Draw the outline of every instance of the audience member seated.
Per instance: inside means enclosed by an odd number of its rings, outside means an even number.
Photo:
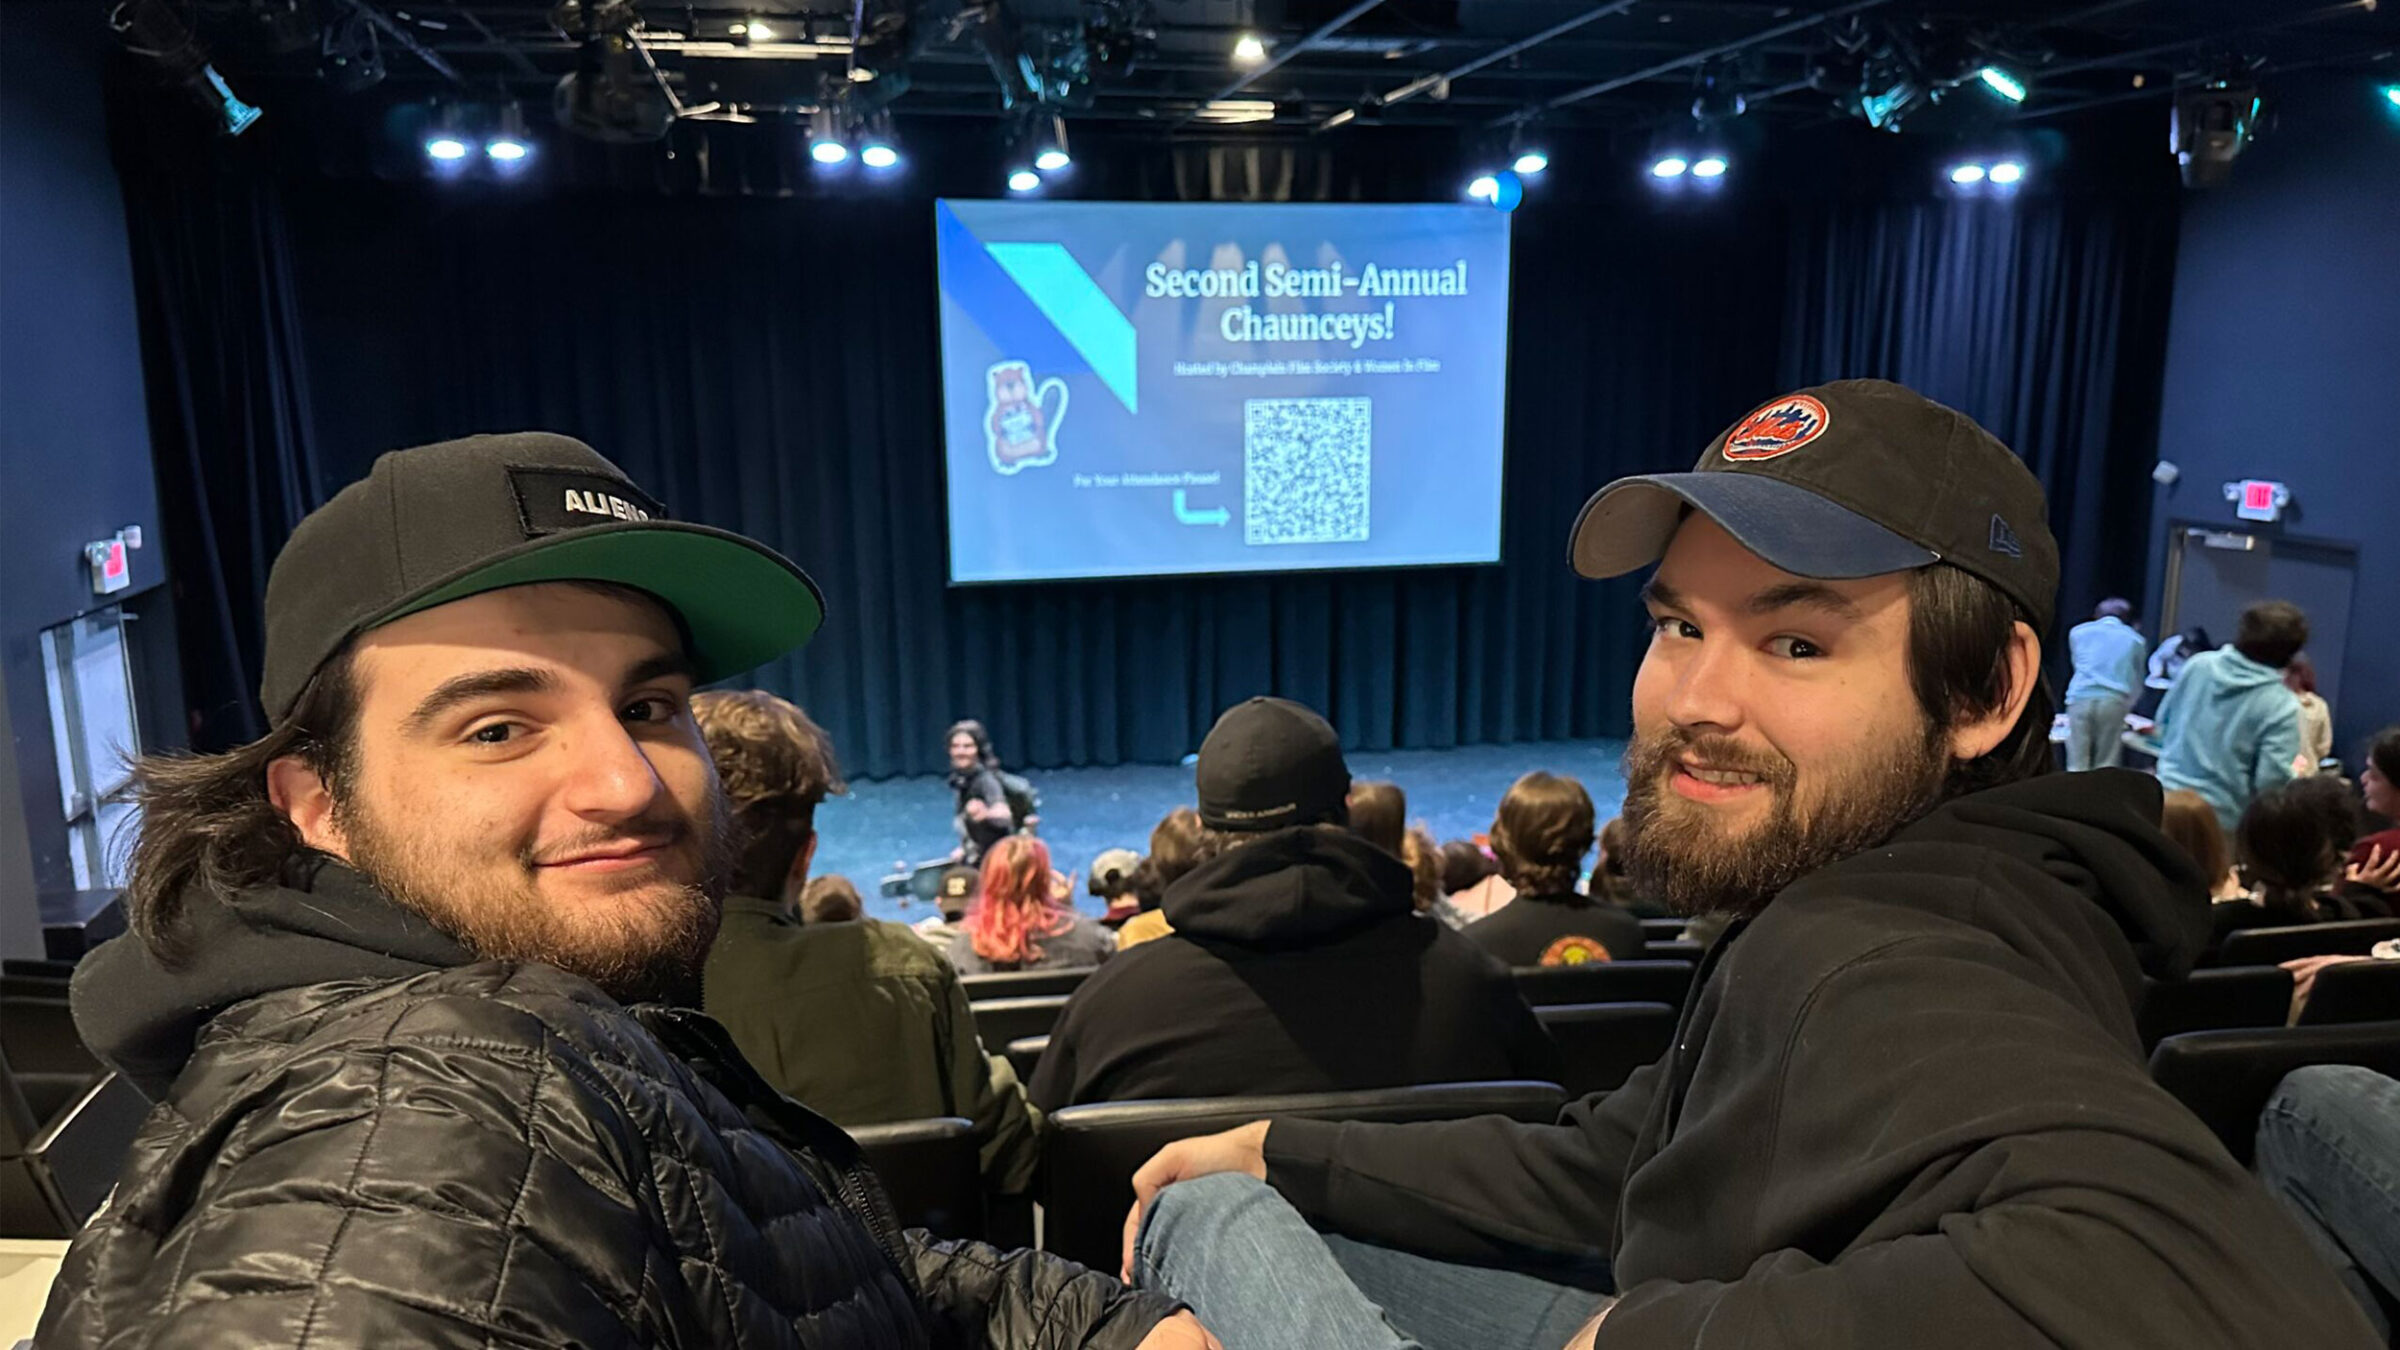
[[[2112,598],[2101,601],[2092,620],[2075,626],[2067,635],[2073,674],[2064,696],[2068,728],[2066,766],[2071,772],[2116,766],[2120,755],[2126,716],[2143,681],[2147,644],[2133,624],[2133,605],[2123,598]]]
[[[2238,929],[2389,916],[2389,906],[2371,889],[2341,885],[2345,855],[2356,832],[2347,789],[2338,780],[2320,777],[2295,780],[2261,794],[2244,812],[2236,832],[2236,847],[2255,898],[2217,905],[2214,915],[2217,940]]]
[[[1487,917],[1490,911],[1486,905],[1496,908],[1491,891],[1483,890],[1483,882],[1498,875],[1498,864],[1482,844],[1470,839],[1452,841],[1441,846],[1440,852],[1442,884],[1445,897],[1464,918],[1471,922]]]
[[[2302,775],[2316,775],[2321,763],[2332,755],[2332,714],[2328,704],[2317,692],[2316,675],[2312,661],[2304,652],[2293,656],[2284,669],[2283,682],[2298,701],[2302,768]]]
[[[1640,923],[1630,912],[1574,891],[1584,860],[1595,842],[1595,810],[1583,786],[1574,779],[1538,771],[1518,778],[1500,802],[1490,835],[1502,872],[1519,894],[1511,905],[1466,930],[1476,943],[1510,966],[1565,965],[1642,957],[1645,943]]]
[[[2210,900],[2220,903],[2249,900],[2251,896],[2234,864],[2232,854],[2212,806],[2197,793],[2187,789],[2178,789],[2165,793],[2161,825],[2164,833],[2184,849],[2198,865],[2203,876],[2210,879]]]
[[[845,1127],[942,1116],[966,1117],[978,1127],[984,1176],[1000,1192],[1025,1190],[1038,1160],[1036,1125],[1022,1085],[1004,1058],[983,1053],[959,976],[937,951],[904,926],[861,918],[858,894],[839,876],[812,883],[807,872],[816,848],[815,808],[826,794],[844,790],[826,734],[799,708],[762,691],[699,693],[693,706],[745,842],[703,974],[703,1009],[725,1026],[746,1059],[770,1084]],[[829,896],[845,901],[849,921],[818,923]],[[800,894],[806,922],[795,923],[786,906]]]
[[[1634,882],[1630,865],[1630,829],[1621,816],[1612,818],[1599,831],[1599,853],[1585,889],[1593,898],[1629,911],[1639,918],[1673,917],[1670,910],[1657,896],[1644,894]]]
[[[1197,812],[1189,806],[1177,806],[1161,819],[1150,835],[1149,850],[1134,874],[1132,886],[1141,911],[1119,928],[1119,951],[1168,935],[1172,929],[1160,907],[1166,889],[1197,865],[1202,826]]]
[[[1141,906],[1133,891],[1133,877],[1142,857],[1128,848],[1111,848],[1102,852],[1093,861],[1088,873],[1087,888],[1089,893],[1103,902],[1105,910],[1100,922],[1115,931],[1140,911]]]
[[[2251,604],[2240,616],[2234,645],[2190,657],[2158,707],[2158,778],[2165,787],[2196,790],[2216,811],[2222,828],[2233,830],[2253,797],[2296,776],[2302,757],[2299,702],[2282,681],[2282,670],[2307,642],[2308,624],[2300,609],[2280,600]]]
[[[1455,931],[1415,918],[1411,875],[1404,863],[1347,828],[1348,771],[1333,729],[1312,711],[1288,701],[1260,698],[1238,705],[1221,717],[1198,753],[1200,864],[1168,887],[1162,907],[1175,932],[1121,955],[1086,981],[1070,998],[1033,1080],[1034,1101],[1046,1110],[1106,1100],[1314,1092],[1436,1082],[1523,1078],[1557,1081],[1558,1053],[1517,994],[1506,969]]]
[[[1466,928],[1471,920],[1448,900],[1442,886],[1442,863],[1440,847],[1427,824],[1421,821],[1406,831],[1402,838],[1401,858],[1412,873],[1412,901],[1418,915],[1437,921],[1454,930]]]
[[[1066,888],[1052,870],[1047,846],[1034,836],[1016,835],[999,840],[987,852],[981,872],[978,895],[948,949],[951,962],[962,974],[1097,966],[1116,951],[1116,936],[1100,924],[1076,912],[1067,901]]]
[[[2347,861],[2354,867],[2373,869],[2379,873],[2400,864],[2400,726],[2385,728],[2370,742],[2360,782],[2364,810],[2382,823],[2380,828],[2361,836],[2353,844]],[[2392,890],[2392,884],[2383,884],[2381,889]]]
[[[2294,1070],[2277,1088],[2261,1116],[2257,1139],[2257,1171],[2268,1189],[2298,1223],[2312,1248],[2336,1271],[2379,1335],[2389,1342],[2396,1327],[2391,1310],[2400,1304],[2400,1082],[2360,1066],[2323,1065]]]
[[[855,886],[845,877],[833,875],[810,879],[801,893],[799,904],[800,921],[803,925],[821,926],[860,920],[863,915],[863,901]]]
[[[946,953],[953,938],[963,932],[963,921],[975,898],[980,881],[980,871],[976,868],[958,864],[945,869],[939,876],[935,897],[937,913],[915,923],[913,930],[919,937]]]

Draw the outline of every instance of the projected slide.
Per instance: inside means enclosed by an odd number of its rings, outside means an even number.
[[[1481,205],[1253,206],[943,200],[937,205],[951,581],[959,582],[1474,563],[1498,558],[1509,253],[1508,216]]]

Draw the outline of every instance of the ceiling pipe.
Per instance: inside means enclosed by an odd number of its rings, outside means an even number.
[[[1438,74],[1422,76],[1359,105],[1354,105],[1332,115],[1319,124],[1319,131],[1330,130],[1354,120],[1362,112],[1389,107],[1477,72],[1548,42],[1602,18],[1622,13],[1632,8],[1637,0],[1616,0],[1599,6],[1544,30]]]
[[[1544,102],[1521,109],[1486,125],[1495,128],[1511,124],[1523,125],[1544,112],[1552,111],[1637,83],[1718,60],[1764,42],[1793,34],[1832,20],[1880,7],[1890,0],[1855,0],[1851,3],[1789,21],[1742,38],[1565,93]]]
[[[1226,86],[1204,102],[1213,103],[1228,99],[1248,88],[1252,83],[1308,50],[1315,43],[1347,26],[1382,4],[1384,0],[1357,0],[1352,5],[1295,43],[1286,45],[1272,54],[1268,60]],[[1200,111],[1196,108],[1169,125],[1168,131],[1173,132],[1191,124]]]

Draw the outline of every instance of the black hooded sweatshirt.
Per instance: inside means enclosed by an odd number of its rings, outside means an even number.
[[[2142,975],[2181,977],[2209,935],[2205,889],[2192,864],[2159,830],[2160,788],[2147,776],[2103,771],[2043,778],[1953,800],[1877,847],[1810,874],[1711,949],[1669,1055],[1613,1093],[1582,1099],[1548,1127],[1490,1119],[1408,1126],[1277,1121],[1266,1138],[1269,1180],[1320,1229],[1452,1261],[1559,1272],[1610,1261],[1622,1296],[1598,1332],[1598,1347],[2255,1347],[2350,1348],[2374,1343],[2363,1318],[2291,1223],[2200,1122],[2147,1078],[2133,1015]]]
[[[1308,826],[1268,833],[1193,870],[1167,889],[1160,905],[1175,933],[1119,954],[1078,987],[1064,1011],[1031,1084],[1032,1100],[1044,1110],[1098,1101],[1331,1091],[1454,1081],[1558,1078],[1558,1053],[1517,993],[1506,969],[1456,932],[1413,913],[1411,872],[1399,860],[1345,830]]]

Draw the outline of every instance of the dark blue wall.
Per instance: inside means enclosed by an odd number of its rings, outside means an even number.
[[[2238,161],[2230,185],[2191,197],[2183,217],[2158,452],[2183,470],[2178,484],[2161,490],[2153,515],[2151,558],[2163,559],[2168,518],[2232,521],[2220,484],[2249,476],[2287,482],[2299,507],[2284,525],[2293,534],[2356,543],[2360,567],[2336,714],[2336,748],[2355,768],[2361,739],[2400,719],[2400,366],[2400,116],[2369,78],[2316,75],[2270,90],[2274,124]],[[2152,613],[2163,579],[2153,561]]]
[[[0,52],[0,269],[0,535],[0,682],[6,686],[5,723],[24,814],[0,825],[0,950],[25,955],[35,896],[62,893],[69,877],[38,636],[41,631],[104,603],[157,600],[163,565],[123,202],[104,131],[101,81],[115,41],[90,0],[11,0]],[[80,546],[130,525],[142,527],[146,546],[133,555],[133,589],[102,600],[92,594]],[[180,744],[181,727],[165,727],[165,742]]]

